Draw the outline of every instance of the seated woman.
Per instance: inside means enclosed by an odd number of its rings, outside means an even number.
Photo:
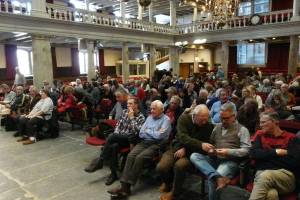
[[[181,104],[182,102],[180,97],[176,95],[172,97],[171,97],[169,105],[166,107],[165,112],[165,113],[169,118],[171,122],[172,128],[171,134],[175,134],[171,137],[174,137],[176,133],[176,130],[177,120],[181,114],[182,114],[183,110],[181,106]]]
[[[102,168],[104,160],[110,160],[110,167],[111,173],[108,177],[105,184],[110,185],[117,179],[118,157],[118,152],[120,148],[128,147],[134,145],[137,141],[139,131],[144,123],[145,119],[144,115],[140,112],[139,107],[139,100],[135,97],[129,97],[127,101],[127,109],[124,110],[119,120],[113,133],[108,136],[106,143],[99,157],[93,160],[89,166],[84,170],[89,173],[90,173]]]
[[[24,90],[22,86],[17,86],[16,89],[16,97],[14,101],[11,104],[7,104],[7,107],[9,107],[11,111],[9,116],[8,114],[6,121],[5,128],[6,131],[11,131],[16,130],[16,128],[15,124],[17,123],[17,119],[18,117],[26,112],[26,109],[30,102],[30,99],[28,95],[24,94]]]
[[[283,96],[281,91],[278,89],[274,89],[269,95],[265,103],[265,112],[269,111],[270,112],[277,112],[281,120],[282,119],[290,119],[294,118],[291,112],[290,113],[287,109],[286,103]]]
[[[63,90],[63,92],[59,99],[58,100],[58,113],[61,114],[65,113],[68,109],[76,107],[76,103],[75,98],[73,94],[74,90],[73,87],[69,86],[66,86]]]
[[[251,135],[255,133],[257,128],[259,124],[259,115],[258,104],[256,100],[251,98],[247,98],[244,105],[240,107],[240,108],[237,114],[237,118],[238,122],[246,127]]]
[[[53,103],[50,97],[49,96],[49,91],[47,90],[43,90],[39,93],[41,94],[41,99],[33,108],[31,112],[27,115],[22,115],[19,120],[19,124],[18,131],[23,137],[17,141],[19,142],[23,142],[24,145],[32,144],[36,142],[37,134],[37,128],[43,125],[45,121],[51,119],[52,115],[53,107]]]

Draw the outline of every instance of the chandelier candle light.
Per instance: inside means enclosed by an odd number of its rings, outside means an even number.
[[[207,20],[212,21],[221,26],[226,26],[229,19],[234,17],[237,12],[239,6],[240,0],[184,0],[183,2],[184,4],[188,4],[192,6],[195,6],[202,9],[201,15],[204,16]]]

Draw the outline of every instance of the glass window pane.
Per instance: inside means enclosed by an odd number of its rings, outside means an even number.
[[[25,76],[29,76],[33,74],[31,74],[30,65],[30,52],[23,49],[17,49],[17,59],[19,68],[21,73],[25,75]]]
[[[139,67],[139,75],[146,75],[146,65],[144,64],[140,64]]]
[[[256,13],[260,13],[269,12],[269,0],[255,0],[254,5],[254,12]]]
[[[239,16],[250,15],[251,13],[251,2],[242,2],[239,4],[238,15]]]
[[[265,43],[255,43],[251,44],[238,44],[237,49],[237,63],[241,65],[264,65],[265,63]]]
[[[80,74],[86,74],[87,72],[87,63],[88,65],[87,60],[87,53],[85,52],[79,52],[79,60]]]
[[[135,64],[130,64],[129,67],[130,75],[137,75],[137,65]]]

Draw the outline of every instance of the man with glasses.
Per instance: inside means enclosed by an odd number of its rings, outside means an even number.
[[[255,160],[255,164],[257,171],[255,176],[254,185],[250,198],[250,200],[270,199],[279,199],[279,195],[282,195],[290,193],[295,189],[296,182],[300,177],[300,145],[299,138],[297,138],[295,134],[289,133],[280,129],[279,124],[279,114],[272,112],[260,114],[260,123],[261,129],[256,133],[253,145],[250,151],[250,156]]]
[[[209,155],[198,153],[193,153],[191,156],[191,161],[195,166],[199,170],[208,177],[209,195],[209,200],[215,199],[215,191],[226,186],[229,183],[230,179],[234,177],[238,171],[239,167],[239,161],[244,157],[248,155],[251,145],[249,131],[236,120],[236,111],[235,107],[232,103],[228,102],[221,106],[220,114],[220,118],[222,123],[216,125],[214,129],[210,138],[210,142],[201,148]]]

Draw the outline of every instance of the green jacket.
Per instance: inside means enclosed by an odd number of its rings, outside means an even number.
[[[202,147],[202,143],[205,142],[209,142],[210,140],[210,136],[214,128],[213,124],[209,122],[203,126],[199,126],[193,123],[192,119],[192,115],[189,113],[184,113],[179,117],[177,125],[177,132],[176,137],[173,143],[172,147],[176,149],[177,150],[183,147],[185,147],[187,154],[190,154],[194,152],[201,152],[203,153]]]

